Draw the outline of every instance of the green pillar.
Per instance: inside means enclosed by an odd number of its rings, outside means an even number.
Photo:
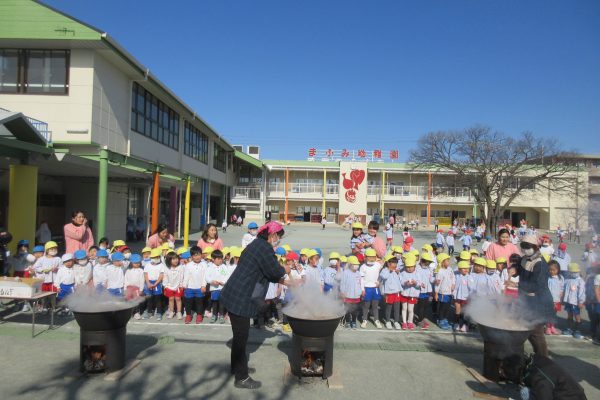
[[[97,241],[101,238],[105,236],[106,228],[106,207],[107,197],[108,175],[108,150],[104,149],[100,149],[99,166],[99,172],[98,195],[97,221],[96,224],[96,235]]]

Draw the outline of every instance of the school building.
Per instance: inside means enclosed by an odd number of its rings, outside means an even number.
[[[111,240],[125,238],[128,217],[152,228],[164,223],[174,232],[182,235],[184,229],[199,230],[208,220],[221,221],[226,215],[230,188],[235,181],[233,172],[234,148],[190,107],[107,33],[37,1],[27,0],[0,1],[0,225],[8,228],[15,238],[34,240],[34,232],[41,221],[47,221],[54,236],[62,236],[62,226],[69,221],[72,210],[84,210],[97,238],[107,235]]]

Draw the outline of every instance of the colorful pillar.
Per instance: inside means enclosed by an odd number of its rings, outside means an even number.
[[[151,235],[156,231],[158,227],[159,215],[159,208],[160,186],[160,173],[158,170],[153,173],[152,204],[151,202]]]
[[[287,224],[288,220],[288,190],[289,174],[289,170],[286,166],[285,175],[285,200],[284,219],[284,224]]]
[[[16,252],[16,245],[19,240],[26,239],[32,244],[31,249],[35,241],[37,198],[37,187],[38,167],[27,165],[10,165],[9,176],[8,222],[8,231],[13,235],[13,239],[10,245],[11,252]]]
[[[107,149],[101,149],[99,156],[99,171],[98,194],[97,220],[96,225],[96,240],[99,240],[106,235],[106,211],[107,199],[108,177],[108,158],[109,154]]]
[[[184,216],[183,229],[184,247],[188,247],[189,241],[189,236],[190,214],[190,206],[191,184],[191,180],[188,175],[186,182],[186,187],[184,207]]]
[[[170,191],[169,202],[170,200],[169,209],[169,232],[176,232],[177,211],[177,207],[178,203],[177,198],[177,186],[171,186]]]
[[[427,225],[430,226],[431,224],[431,207],[432,187],[432,175],[430,171],[428,173],[428,187],[427,208]]]
[[[327,214],[326,209],[326,204],[327,184],[326,171],[324,168],[323,173],[323,191],[322,210],[322,216],[325,217],[326,217]]]

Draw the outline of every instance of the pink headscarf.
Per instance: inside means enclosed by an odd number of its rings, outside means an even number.
[[[265,231],[266,230],[268,234],[271,234],[279,232],[283,230],[283,226],[278,222],[274,221],[270,221],[265,224],[259,228],[257,234],[259,234]]]

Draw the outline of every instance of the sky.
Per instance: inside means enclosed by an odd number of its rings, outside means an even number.
[[[462,129],[479,123],[513,136],[529,130],[541,138],[557,138],[565,148],[600,155],[600,1],[440,0],[362,0],[203,0],[143,1],[49,0],[45,3],[107,32],[198,113],[203,119],[232,144],[252,144],[261,146],[261,159],[306,159],[309,149],[398,149],[403,160],[422,134],[433,131]]]

